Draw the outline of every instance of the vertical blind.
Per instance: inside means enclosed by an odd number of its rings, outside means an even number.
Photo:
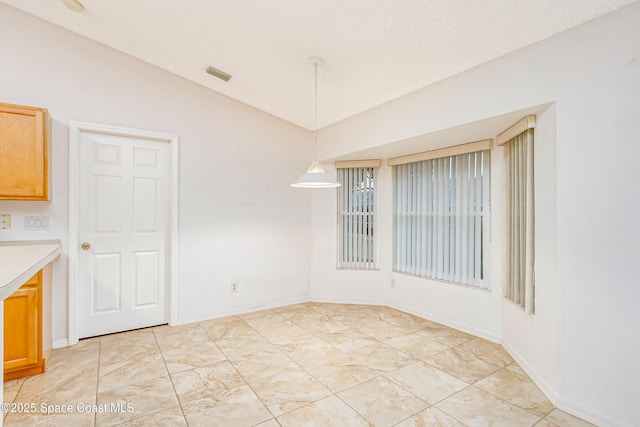
[[[486,288],[489,286],[484,267],[487,246],[489,221],[490,151],[481,151],[394,166],[394,271],[419,276]]]
[[[512,301],[522,306],[527,313],[534,313],[534,302],[535,285],[534,276],[534,230],[535,226],[534,215],[534,129],[528,129],[505,143],[506,199],[506,221],[505,274],[504,295]]]
[[[337,169],[338,182],[342,183],[338,190],[338,268],[371,269],[376,269],[374,225],[375,213],[375,167],[356,167]]]

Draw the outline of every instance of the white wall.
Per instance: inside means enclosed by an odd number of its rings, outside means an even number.
[[[178,315],[180,323],[309,298],[310,193],[289,186],[306,168],[311,157],[312,136],[309,132],[145,63],[6,6],[0,4],[0,102],[47,107],[53,117],[52,202],[0,201],[0,212],[12,214],[13,229],[0,231],[0,240],[59,239],[63,240],[64,254],[54,265],[54,339],[60,343],[67,337],[68,201],[68,120],[77,120],[174,133],[180,136],[179,265]],[[47,232],[24,232],[24,215],[51,216],[51,230]],[[239,293],[231,295],[229,288],[232,281],[239,283]]]
[[[353,303],[360,303],[382,305],[387,304],[387,291],[389,280],[388,272],[390,268],[391,253],[391,234],[382,232],[378,233],[377,244],[378,270],[363,271],[344,269],[336,270],[337,260],[337,229],[336,222],[337,202],[336,189],[332,190],[320,190],[313,193],[313,229],[311,293],[314,301]],[[383,178],[390,171],[386,168],[381,168],[376,182],[376,222],[389,223],[391,219],[390,203],[391,188],[390,179]],[[331,176],[335,176],[335,170],[328,164],[325,169]],[[319,144],[325,143],[324,138]]]
[[[637,222],[640,217],[640,197],[637,160],[640,156],[640,44],[640,4],[636,4],[581,29],[581,33],[568,33],[557,52],[558,58],[569,57],[577,49],[581,53],[563,61],[568,68],[566,94],[558,105],[557,133],[558,147],[558,262],[561,285],[561,323],[559,365],[559,402],[617,426],[640,426],[640,409],[637,404],[640,393],[640,311],[637,306],[640,301],[640,229]],[[583,37],[588,41],[580,43],[576,37]]]
[[[535,140],[535,279],[536,286],[535,297],[535,315],[525,314],[522,308],[506,299],[502,299],[502,340],[503,344],[554,404],[558,403],[557,389],[558,381],[559,291],[559,283],[557,267],[557,201],[556,186],[557,182],[556,145],[556,105],[554,104],[536,115]],[[497,292],[501,292],[504,253],[502,253],[503,221],[495,221],[495,225],[498,229],[493,233],[496,237],[494,267],[496,282],[500,287]],[[497,153],[501,163],[497,168],[500,173],[493,176],[503,185],[502,149],[497,149]],[[499,206],[496,211],[502,212],[502,197],[497,197],[496,202]]]
[[[377,299],[436,318],[443,315],[444,322],[474,328],[486,336],[497,336],[559,407],[604,426],[640,426],[637,398],[640,394],[640,311],[637,306],[640,299],[638,249],[640,244],[638,179],[640,88],[640,4],[635,4],[606,16],[323,129],[320,135],[321,159],[367,158],[368,152],[393,154],[394,142],[404,154],[407,139],[425,137],[451,129],[469,129],[467,142],[490,136],[484,123],[495,123],[494,118],[539,105],[553,103],[550,107],[538,112],[539,124],[536,130],[536,316],[530,317],[500,297],[500,244],[492,243],[493,293],[480,294],[476,291],[392,274],[386,265],[379,273],[345,274],[335,271],[335,232],[329,234],[329,221],[335,222],[335,211],[327,194],[314,195],[314,203],[334,212],[332,219],[316,219],[313,225],[324,232],[315,233],[314,262],[313,295],[340,293],[350,297],[367,288]],[[390,244],[388,224],[380,224],[381,244]],[[501,207],[492,204],[494,232]],[[389,209],[389,203],[378,198],[380,209]],[[380,186],[389,188],[388,171]],[[396,288],[388,289],[389,278],[394,277]],[[440,302],[447,308],[444,316],[437,306]],[[416,144],[416,151],[425,150],[424,144]]]
[[[337,158],[414,137],[479,122],[473,140],[497,134],[481,125],[511,112],[551,102],[556,104],[544,112],[536,143],[548,156],[535,155],[539,166],[546,161],[551,175],[538,182],[549,194],[537,188],[537,315],[529,319],[498,297],[499,282],[491,293],[401,277],[390,273],[390,170],[380,171],[379,219],[387,228],[380,233],[380,271],[361,273],[335,270],[335,191],[310,193],[287,186],[308,166],[310,133],[139,61],[0,4],[0,101],[49,108],[53,117],[53,202],[0,202],[0,211],[13,214],[14,230],[0,232],[1,240],[67,238],[68,120],[73,119],[175,133],[181,135],[179,317],[182,322],[308,298],[310,275],[314,299],[387,303],[432,316],[505,342],[538,382],[555,394],[560,407],[603,425],[627,426],[640,425],[636,399],[640,394],[640,363],[638,262],[640,198],[636,189],[640,100],[640,3],[619,11],[356,116],[321,131],[320,158]],[[64,256],[54,266],[54,339],[66,338],[67,262]],[[44,233],[24,232],[18,228],[25,214],[51,215],[52,231]],[[492,273],[495,282],[499,274],[498,248],[494,242]],[[239,281],[240,293],[229,295],[229,282]],[[391,277],[396,278],[396,288],[389,287]]]

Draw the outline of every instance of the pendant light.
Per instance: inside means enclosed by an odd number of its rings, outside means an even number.
[[[330,188],[339,187],[341,184],[332,180],[325,172],[318,160],[317,149],[318,126],[317,125],[318,95],[318,82],[317,73],[318,65],[323,65],[324,61],[320,58],[315,56],[308,59],[314,66],[315,98],[314,131],[314,156],[312,165],[308,169],[306,173],[301,176],[295,183],[290,185],[294,187],[307,188]]]

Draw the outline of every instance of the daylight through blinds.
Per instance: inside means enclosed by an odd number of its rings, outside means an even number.
[[[375,209],[374,201],[375,187],[375,167],[357,167],[355,168],[345,168],[337,170],[338,180],[341,184],[338,190],[338,268],[369,269],[376,269],[375,252],[376,254],[374,229]]]
[[[490,151],[482,151],[398,165],[393,168],[394,196],[394,271],[422,277],[442,280],[485,288],[489,287],[484,266],[486,257],[489,224]]]

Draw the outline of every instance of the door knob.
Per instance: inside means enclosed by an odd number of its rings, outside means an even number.
[[[89,250],[91,246],[88,242],[84,242],[83,244],[82,242],[81,248],[84,250]]]

